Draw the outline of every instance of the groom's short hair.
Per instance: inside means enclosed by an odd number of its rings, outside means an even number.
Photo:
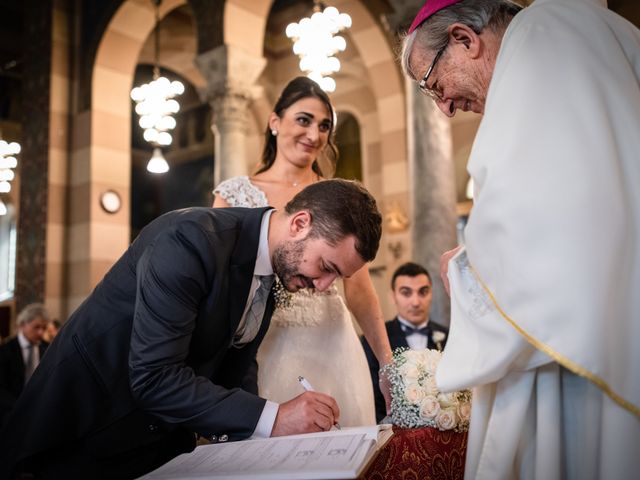
[[[372,261],[375,257],[380,244],[382,217],[372,196],[359,182],[340,179],[333,179],[317,182],[308,186],[291,199],[285,207],[285,212],[290,215],[302,210],[310,211],[311,218],[311,230],[309,236],[317,238],[322,238],[331,245],[335,245],[341,240],[350,235],[355,235],[355,249],[365,262]]]

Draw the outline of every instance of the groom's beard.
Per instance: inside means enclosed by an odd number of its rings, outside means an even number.
[[[291,292],[295,292],[302,288],[314,288],[312,280],[300,274],[299,269],[305,249],[306,239],[296,241],[286,241],[275,249],[273,254],[272,261],[274,272],[279,278],[284,287]]]

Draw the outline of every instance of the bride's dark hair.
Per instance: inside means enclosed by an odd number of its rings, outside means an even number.
[[[334,171],[338,156],[338,150],[333,141],[335,125],[335,114],[328,95],[322,90],[316,82],[306,77],[299,76],[289,82],[282,92],[272,111],[282,119],[285,110],[298,101],[302,99],[311,97],[319,99],[325,106],[329,113],[331,120],[331,124],[328,139],[327,146],[323,152],[327,158],[330,164],[330,168]],[[275,160],[277,151],[276,137],[272,134],[268,124],[265,133],[265,143],[262,155],[261,165],[255,174],[266,171],[272,166]],[[312,170],[317,174],[322,177],[326,176],[323,172],[316,158],[312,165]]]

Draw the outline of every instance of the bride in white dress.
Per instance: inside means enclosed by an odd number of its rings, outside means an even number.
[[[340,409],[340,424],[344,426],[375,424],[373,392],[367,362],[348,310],[336,287],[332,286],[323,293],[304,289],[292,295],[288,306],[276,308],[268,331],[258,352],[258,386],[261,397],[280,403],[304,393],[297,376],[303,375],[317,391],[328,394],[335,398]],[[306,186],[324,179],[317,160],[324,152],[334,161],[338,153],[332,142],[334,112],[328,97],[313,80],[299,76],[286,86],[270,115],[266,132],[262,163],[254,176],[235,177],[220,183],[215,190],[214,207],[259,207],[270,205],[281,211],[292,197]],[[391,351],[380,306],[366,267],[344,281],[345,299],[382,366],[391,360]]]

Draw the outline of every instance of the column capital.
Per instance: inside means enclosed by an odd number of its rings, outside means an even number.
[[[208,83],[201,92],[201,96],[207,101],[211,102],[221,97],[235,97],[249,101],[261,94],[261,87],[257,86],[256,82],[266,65],[266,59],[262,57],[256,57],[236,47],[226,45],[222,45],[209,51],[199,54],[194,61]]]
[[[214,179],[216,184],[222,180],[247,173],[246,145],[250,124],[249,106],[252,100],[262,94],[261,88],[256,83],[266,64],[266,59],[252,55],[237,47],[222,45],[197,56],[195,62],[206,80],[206,87],[200,91],[201,98],[211,104],[213,115],[213,128],[215,140],[215,166]]]

